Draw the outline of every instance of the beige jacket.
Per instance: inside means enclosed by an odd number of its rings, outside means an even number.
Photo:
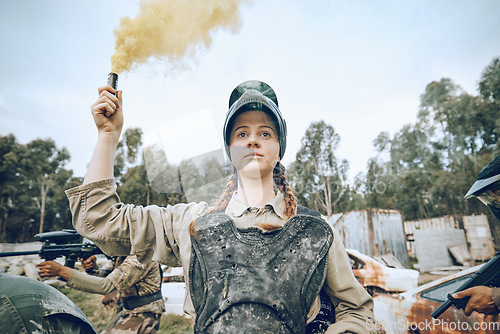
[[[115,179],[108,179],[76,187],[66,191],[70,204],[74,226],[79,233],[93,241],[108,255],[136,255],[141,263],[154,259],[161,263],[171,266],[183,266],[185,278],[188,277],[191,249],[191,241],[188,227],[191,222],[205,212],[208,206],[203,202],[199,203],[179,204],[165,207],[151,206],[144,207],[121,203],[116,191]],[[325,289],[335,306],[336,323],[330,326],[327,333],[370,333],[369,328],[373,328],[373,300],[353,276],[348,257],[339,235],[334,229],[334,240],[328,254],[328,269],[325,284]],[[285,207],[283,198],[281,194],[262,208],[248,208],[233,197],[225,211],[234,221],[237,228],[253,227],[258,222],[282,226],[287,220],[283,213]],[[189,293],[185,297],[184,311],[194,319],[196,315]],[[318,297],[308,313],[308,321],[313,320],[319,310],[320,305]],[[188,285],[185,291],[189,291]]]

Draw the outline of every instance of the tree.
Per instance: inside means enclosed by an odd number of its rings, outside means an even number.
[[[71,227],[71,218],[64,190],[72,176],[72,172],[63,168],[69,157],[66,149],[58,149],[52,139],[45,140],[37,139],[25,145],[18,143],[13,135],[0,137],[0,240],[7,241],[25,241],[32,240],[35,233],[43,231],[47,227],[51,230],[54,226]]]
[[[72,221],[72,216],[67,197],[64,191],[67,189],[83,184],[83,177],[79,177],[73,176],[73,172],[70,170],[64,169],[59,173],[57,174],[53,188],[49,193],[50,201],[47,202],[47,207],[45,216],[44,231],[50,231],[73,228]]]
[[[480,170],[499,153],[498,138],[499,129],[500,67],[500,59],[496,58],[483,72],[479,85],[481,95],[475,97],[465,92],[448,77],[429,83],[421,97],[416,123],[403,126],[390,140],[388,134],[382,133],[373,141],[379,155],[369,160],[366,176],[365,198],[367,205],[402,210],[406,219],[418,219],[452,214],[477,213],[485,211],[476,202],[463,200],[463,196],[476,179]]]
[[[481,75],[481,80],[479,84],[479,90],[481,94],[487,101],[500,106],[500,58],[498,57],[492,60],[490,64],[486,67]]]
[[[205,200],[212,196],[220,186],[215,180],[219,180],[227,174],[224,166],[219,165],[217,161],[203,160],[200,168],[194,161],[187,160],[182,162],[177,166],[169,164],[162,149],[157,144],[149,145],[143,149],[143,159],[138,158],[142,143],[142,130],[136,128],[126,130],[120,142],[119,149],[115,160],[117,164],[115,170],[115,177],[119,178],[118,191],[123,202],[139,205],[157,205],[162,206],[171,205],[182,202]]]
[[[118,190],[122,201],[126,203],[132,203],[138,205],[146,206],[151,204],[151,190],[146,173],[146,169],[143,163],[141,165],[130,167],[125,174],[121,176],[122,182],[120,185]]]
[[[119,183],[121,175],[125,173],[128,166],[132,166],[137,163],[139,157],[139,153],[142,145],[142,137],[143,133],[141,128],[129,128],[124,132],[122,137],[117,146],[115,157],[114,168],[114,176],[117,180],[117,183]]]
[[[388,132],[381,132],[372,143],[378,155],[368,160],[367,167],[367,172],[365,176],[365,182],[363,182],[360,174],[355,181],[359,184],[364,184],[363,191],[366,203],[366,207],[388,209],[395,209],[394,183],[397,179],[396,171],[390,160],[390,151],[392,143]],[[389,156],[384,159],[384,155],[388,155]]]
[[[20,149],[20,145],[18,144],[14,135],[10,134],[10,135],[0,137],[0,240],[6,240],[7,234],[7,224],[10,218],[15,215],[16,207],[16,200],[19,195],[20,190],[18,186],[20,176],[19,171]]]
[[[491,80],[495,72],[495,61],[483,74],[483,79],[480,83],[480,87],[483,87],[483,96],[472,96],[462,91],[448,79],[443,79],[438,83],[433,82],[427,86],[426,91],[421,97],[420,116],[424,110],[434,109],[433,119],[434,129],[439,128],[441,133],[432,139],[432,156],[438,158],[443,166],[434,166],[430,191],[430,196],[435,204],[431,215],[456,214],[468,212],[467,206],[462,197],[474,181],[479,171],[484,165],[485,155],[487,160],[492,158],[492,154],[497,144],[497,137],[498,111],[494,111],[494,91],[495,83]]]
[[[500,143],[498,143],[498,138],[500,134],[500,117],[497,116],[500,114],[500,58],[498,57],[493,59],[491,63],[486,67],[481,76],[481,79],[479,83],[479,90],[481,95],[485,102],[486,115],[481,120],[483,124],[488,124],[493,129],[488,133],[484,133],[491,136],[491,143],[496,145],[495,150],[500,152]]]
[[[67,170],[63,167],[71,157],[65,148],[58,149],[52,139],[36,139],[26,145],[26,149],[22,157],[22,166],[25,177],[25,186],[32,191],[33,199],[40,211],[39,229],[39,233],[43,233],[46,210],[49,192],[55,188],[57,184],[65,184],[68,179],[72,176],[72,172]]]
[[[346,191],[347,174],[349,166],[347,160],[338,160],[334,153],[338,147],[340,140],[340,136],[335,132],[334,128],[323,121],[311,123],[302,139],[301,146],[296,156],[296,161],[292,163],[289,173],[290,180],[298,199],[303,202],[309,207],[322,212],[327,215],[333,214],[337,210],[337,205]]]
[[[129,128],[124,133],[117,147],[117,151],[115,157],[115,161],[114,176],[119,180],[118,185],[118,190],[122,200],[126,203],[132,203],[145,206],[150,204],[150,186],[145,165],[142,159],[139,159],[139,154],[142,144],[142,137],[143,133],[140,128]]]

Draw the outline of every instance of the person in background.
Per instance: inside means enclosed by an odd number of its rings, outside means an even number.
[[[106,277],[115,269],[115,265],[118,258],[114,257],[103,266],[98,268],[97,261],[95,254],[86,259],[80,259],[83,269],[88,273],[95,276],[102,277]],[[115,289],[102,297],[102,302],[105,307],[116,307],[117,313],[122,312],[123,307],[118,290]]]
[[[103,333],[155,333],[159,328],[161,316],[165,310],[165,306],[161,291],[161,270],[158,264],[154,262],[143,264],[139,262],[135,256],[122,256],[115,259],[114,270],[105,277],[93,276],[65,266],[54,261],[45,261],[37,265],[41,277],[50,277],[59,276],[67,281],[67,286],[82,291],[110,296],[108,295],[117,290],[124,309],[112,320]],[[84,267],[95,267],[95,258],[85,261]]]
[[[476,181],[465,195],[465,199],[476,198],[480,200],[483,204],[487,205],[496,218],[500,220],[500,155],[486,166],[480,172]],[[500,287],[476,286],[456,293],[451,296],[454,298],[463,298],[468,297],[470,298],[463,312],[468,316],[474,311],[489,315],[498,314],[500,311]],[[500,267],[498,270],[500,276]]]

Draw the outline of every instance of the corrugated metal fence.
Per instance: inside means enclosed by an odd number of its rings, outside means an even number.
[[[408,221],[404,222],[404,227],[407,238],[408,255],[417,259],[419,263],[421,271],[426,271],[434,269],[453,265],[453,261],[451,253],[453,248],[459,247],[466,252],[473,262],[478,261],[482,262],[491,259],[495,253],[495,248],[487,217],[486,215],[473,215],[469,216],[461,215],[456,215],[422,220]]]
[[[342,238],[346,247],[355,249],[367,255],[374,257],[389,253],[394,255],[397,259],[407,269],[409,265],[405,241],[406,241],[403,226],[403,217],[401,212],[396,210],[370,209],[365,210],[355,211],[325,217],[330,224],[338,231]]]

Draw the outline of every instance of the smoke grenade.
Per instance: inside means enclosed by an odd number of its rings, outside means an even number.
[[[118,74],[111,72],[108,75],[108,77],[107,84],[114,88],[116,90],[117,90],[118,76]],[[115,97],[117,94],[117,92],[115,92]]]

